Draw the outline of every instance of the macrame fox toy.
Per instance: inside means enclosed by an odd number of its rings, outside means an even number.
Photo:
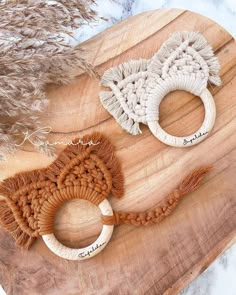
[[[133,212],[117,212],[112,210],[107,199],[111,195],[117,198],[123,197],[124,192],[124,181],[120,164],[115,155],[113,146],[108,139],[98,132],[91,135],[86,135],[81,140],[75,139],[72,145],[68,145],[53,163],[46,168],[20,173],[3,181],[0,186],[0,193],[5,199],[0,202],[0,223],[11,235],[15,240],[17,245],[28,250],[36,238],[42,236],[48,247],[56,254],[66,259],[77,260],[85,259],[94,256],[104,248],[110,239],[114,225],[119,224],[146,225],[158,223],[171,213],[184,195],[191,192],[197,188],[205,175],[210,169],[209,167],[203,167],[196,170],[188,175],[174,192],[165,199],[160,206],[150,211],[137,213]],[[98,206],[102,212],[103,231],[99,237],[92,245],[81,249],[70,249],[59,243],[53,235],[54,216],[57,209],[66,201],[76,198],[79,198],[87,200]],[[81,142],[86,144],[77,144]]]

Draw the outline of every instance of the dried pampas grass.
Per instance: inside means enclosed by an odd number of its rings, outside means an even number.
[[[84,53],[81,49],[71,47],[68,40],[71,38],[71,31],[90,21],[95,19],[95,12],[90,8],[94,4],[94,0],[56,0],[40,1],[36,0],[0,1],[0,118],[0,159],[5,159],[6,154],[14,152],[17,148],[17,143],[22,142],[25,133],[31,133],[39,127],[42,127],[37,117],[37,113],[43,111],[48,102],[45,92],[45,86],[49,83],[65,84],[70,82],[78,72],[78,68],[91,74],[94,73],[92,67],[83,57]],[[40,146],[39,149],[49,153],[53,152],[46,146]],[[36,140],[43,140],[45,135],[38,132]]]

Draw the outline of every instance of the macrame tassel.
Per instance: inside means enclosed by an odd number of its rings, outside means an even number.
[[[160,223],[163,219],[171,214],[177,206],[182,197],[187,194],[192,192],[197,189],[200,185],[203,179],[206,175],[212,168],[211,166],[202,167],[197,169],[188,175],[181,183],[178,188],[171,193],[162,204],[153,210],[145,212],[113,212],[114,216],[102,216],[102,220],[103,224],[111,225],[113,224],[117,225],[118,224],[131,224],[137,226],[144,225],[148,225],[156,223]]]
[[[207,167],[202,167],[196,170],[191,173],[183,180],[178,189],[181,197],[187,194],[192,192],[197,189],[200,185],[204,177],[211,171],[213,167],[211,166],[205,166]]]
[[[30,237],[29,235],[22,231],[19,225],[16,221],[13,214],[6,201],[2,200],[1,202],[0,200],[0,225],[15,239],[16,243],[16,245],[23,247],[25,249],[29,249],[33,243],[36,238],[34,237]]]

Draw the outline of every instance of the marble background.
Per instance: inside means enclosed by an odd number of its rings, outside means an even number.
[[[75,35],[76,39],[74,42],[80,42],[86,40],[91,37],[118,22],[130,16],[146,11],[163,8],[174,8],[187,9],[208,17],[217,22],[227,30],[236,38],[236,0],[199,0],[195,1],[187,0],[96,0],[98,4],[94,7],[98,14],[108,20],[106,21],[102,20],[98,22],[89,24],[91,26],[85,26],[77,31]]]
[[[76,44],[88,39],[116,23],[128,17],[145,11],[162,8],[178,8],[187,9],[209,17],[218,23],[231,33],[236,38],[236,0],[199,0],[195,1],[187,0],[97,0],[97,5],[95,8],[99,15],[107,19],[107,21],[100,20],[100,21],[86,26],[75,32],[75,38],[72,42]],[[236,295],[236,245],[234,245],[230,248],[210,265],[206,271],[205,271],[178,295]],[[5,294],[0,285],[0,295]]]

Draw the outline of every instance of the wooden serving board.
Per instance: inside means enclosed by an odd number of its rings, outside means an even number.
[[[155,53],[172,32],[180,30],[197,31],[201,32],[213,47],[220,61],[223,87],[210,87],[215,99],[217,111],[216,123],[213,131],[207,139],[198,145],[188,148],[175,148],[164,145],[154,137],[146,126],[142,126],[143,134],[136,136],[132,136],[125,132],[105,110],[99,102],[98,94],[100,89],[99,81],[82,73],[72,85],[60,87],[51,86],[47,93],[51,99],[50,107],[43,117],[44,126],[51,126],[53,130],[49,136],[51,142],[58,140],[68,141],[74,137],[95,131],[104,132],[116,147],[117,155],[122,163],[125,179],[125,195],[121,201],[110,198],[114,210],[127,210],[142,211],[155,207],[179,182],[191,170],[201,165],[213,164],[215,168],[209,175],[202,186],[183,200],[174,213],[159,225],[138,228],[131,226],[122,225],[115,228],[111,241],[103,251],[93,258],[82,262],[67,261],[59,258],[49,251],[40,238],[28,253],[16,248],[12,239],[4,230],[0,230],[0,282],[8,295],[41,294],[87,294],[114,294],[119,295],[134,294],[176,294],[205,269],[223,251],[236,240],[236,182],[235,178],[236,140],[236,44],[232,37],[221,27],[209,19],[187,11],[171,9],[166,9],[144,13],[126,20],[114,26],[81,45],[87,52],[89,58],[101,74],[108,68],[130,59],[149,58]],[[99,210],[85,201],[74,200],[64,205],[59,211],[55,220],[56,235],[60,241],[69,246],[76,247],[84,246],[95,240],[101,229]],[[190,134],[200,126],[204,115],[204,109],[200,99],[182,91],[178,91],[167,96],[161,105],[161,125],[170,133],[177,135]],[[0,165],[0,177],[3,179],[20,171],[44,167],[53,160],[37,153],[29,145]]]

